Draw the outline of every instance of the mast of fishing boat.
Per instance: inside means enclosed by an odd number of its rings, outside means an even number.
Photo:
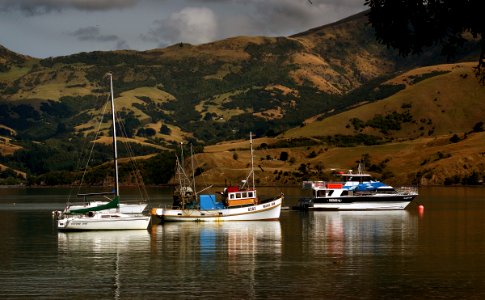
[[[192,175],[193,191],[195,196],[197,196],[195,180],[195,175],[194,162],[193,158],[194,154],[193,151],[193,147],[192,142],[190,146],[191,157],[191,161]]]
[[[179,183],[178,190],[178,195],[180,198],[180,204],[182,208],[185,208],[186,200],[187,196],[187,192],[186,177],[183,166],[184,166],[184,159],[183,142],[180,142],[181,155],[180,160],[177,154],[176,155],[176,170],[178,178]],[[177,192],[177,189],[174,191]]]
[[[119,196],[119,186],[118,182],[119,178],[118,171],[118,163],[117,142],[116,126],[115,117],[115,112],[114,99],[112,73],[107,73],[107,77],[108,75],[110,79],[110,83],[111,105],[112,114],[113,140],[113,153],[114,157],[115,177],[115,190],[116,196]]]
[[[255,183],[254,170],[253,153],[253,147],[252,136],[252,132],[250,132],[250,142],[251,164],[252,182],[252,188],[254,191],[255,187]]]
[[[180,142],[181,156],[181,165],[184,166],[184,155],[183,142]]]
[[[183,176],[184,157],[183,148],[183,142],[180,142],[181,155],[180,160],[177,158],[178,165],[177,166],[177,173],[179,181],[179,189],[180,187],[179,193],[181,197],[182,201],[182,204],[184,204],[185,200],[185,192],[183,189],[184,186],[183,181],[182,174]]]

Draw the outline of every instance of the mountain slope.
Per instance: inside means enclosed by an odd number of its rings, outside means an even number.
[[[83,53],[41,60],[16,54],[3,48],[0,49],[0,127],[0,134],[9,144],[1,158],[1,163],[35,176],[48,172],[74,170],[75,152],[100,129],[100,135],[106,137],[110,131],[105,104],[108,98],[108,84],[104,75],[108,72],[113,72],[119,119],[124,121],[124,130],[137,155],[149,155],[185,142],[208,146],[217,142],[239,139],[248,135],[250,130],[258,136],[272,137],[305,123],[311,124],[300,129],[311,128],[326,118],[367,102],[373,102],[393,95],[405,85],[397,85],[387,80],[416,67],[444,62],[445,58],[439,57],[437,48],[429,48],[422,56],[404,58],[376,43],[372,29],[368,26],[365,14],[361,13],[338,22],[317,28],[289,37],[236,37],[201,45],[177,44],[166,48],[147,51],[120,51]],[[346,116],[334,132],[353,134],[360,133],[375,136],[382,141],[444,133],[445,123],[435,126],[439,119],[431,115],[432,123],[405,125],[401,131],[382,127],[382,120],[372,120],[381,127],[372,127],[363,110],[362,115]],[[409,119],[405,107],[397,107],[392,121]],[[465,51],[454,59],[458,61],[474,52],[465,47]],[[307,136],[296,129],[281,136]],[[110,149],[101,149],[99,163],[109,159],[105,152]],[[443,105],[451,101],[443,96],[432,106]],[[410,114],[417,114],[419,105],[411,103]]]
[[[368,172],[394,186],[409,185],[477,184],[481,182],[485,169],[485,132],[468,133],[466,138],[456,142],[450,142],[451,135],[446,135],[434,137],[424,137],[412,140],[367,146],[361,145],[350,147],[338,147],[321,144],[301,147],[256,149],[254,153],[255,169],[255,175],[259,185],[300,185],[303,180],[331,180],[330,174],[335,170],[345,171],[351,169],[356,170],[358,162],[364,161]],[[246,141],[241,141],[237,144],[247,146],[240,148],[234,148],[235,144],[207,146],[205,153],[196,155],[197,167],[205,171],[198,177],[198,182],[221,184],[225,181],[235,183],[246,177],[249,171],[250,152]],[[281,161],[282,153],[286,153],[288,158]],[[270,140],[266,139],[264,143],[276,142],[277,139]],[[260,145],[261,141],[255,140],[255,145]]]
[[[359,133],[368,134],[391,139],[406,139],[454,133],[463,133],[471,130],[476,123],[485,121],[482,111],[485,109],[485,89],[479,84],[474,75],[473,70],[475,63],[439,65],[415,69],[405,73],[387,83],[406,85],[404,89],[385,99],[357,107],[319,121],[311,121],[305,126],[289,130],[280,136],[287,138],[318,136],[329,136],[337,134],[355,135]],[[363,125],[357,126],[356,118],[362,123],[371,123],[378,116],[389,116],[394,113],[401,114],[409,113],[409,120],[401,120],[398,130],[389,129],[385,132],[380,124]]]
[[[107,92],[107,85],[103,77],[108,70],[114,74],[116,92],[125,95],[122,108],[126,111],[125,116],[136,118],[140,121],[133,129],[133,135],[140,129],[153,127],[161,121],[185,133],[178,139],[187,139],[191,132],[199,142],[210,143],[234,138],[233,131],[245,135],[251,130],[261,135],[273,135],[300,124],[304,120],[314,115],[336,108],[342,110],[360,99],[342,99],[349,91],[362,86],[370,81],[424,64],[432,64],[446,60],[437,54],[437,49],[432,48],[419,57],[402,58],[376,42],[365,15],[361,13],[336,23],[320,27],[289,37],[236,37],[202,45],[177,44],[166,48],[140,52],[134,51],[91,52],[38,60],[26,57],[23,63],[17,62],[17,67],[0,72],[0,86],[3,100],[15,105],[29,103],[38,111],[42,103],[70,101],[71,116],[64,118],[48,118],[50,123],[70,122],[70,128],[78,128],[83,125],[76,119],[81,114],[95,115],[94,111],[85,111],[82,102],[92,103]]]
[[[485,134],[484,130],[485,88],[479,85],[473,73],[474,63],[459,63],[418,68],[389,79],[386,84],[401,85],[403,89],[384,99],[362,103],[357,107],[319,120],[312,118],[305,126],[292,129],[275,138],[255,139],[255,160],[257,164],[256,175],[261,184],[299,184],[303,180],[314,179],[328,179],[332,169],[355,169],[358,162],[364,160],[368,171],[394,185],[410,184],[431,185],[456,184],[477,184],[482,180],[485,169]],[[236,182],[248,172],[249,151],[247,141],[236,141],[205,147],[205,154],[199,154],[198,160],[206,171],[204,181],[220,183],[220,174],[224,174],[229,181]],[[394,113],[405,115],[411,117],[405,122],[401,119],[380,119],[381,123],[375,121],[377,116],[389,116]],[[361,124],[370,124],[375,127],[361,125],[357,130],[354,126],[351,119],[359,119]],[[288,154],[285,160],[281,160],[282,153]],[[389,129],[397,125],[400,129]]]

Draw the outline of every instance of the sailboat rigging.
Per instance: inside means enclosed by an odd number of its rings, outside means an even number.
[[[112,141],[113,157],[114,179],[114,191],[106,193],[93,193],[79,194],[77,195],[85,197],[104,195],[114,195],[114,198],[107,202],[98,201],[88,202],[86,200],[84,205],[72,205],[67,207],[60,215],[57,225],[58,229],[62,231],[73,230],[117,230],[140,229],[147,229],[150,222],[150,216],[143,215],[139,210],[140,206],[126,206],[127,210],[134,209],[128,213],[121,209],[119,186],[118,155],[115,109],[112,73],[107,74],[110,80],[110,87],[112,119],[112,133],[113,137]],[[144,205],[142,211],[146,205]]]

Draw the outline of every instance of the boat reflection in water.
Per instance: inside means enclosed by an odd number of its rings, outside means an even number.
[[[183,286],[184,295],[197,295],[200,291],[200,287],[204,290],[212,290],[212,297],[219,297],[218,292],[224,294],[218,282],[245,282],[245,288],[234,290],[236,297],[247,296],[255,296],[258,284],[266,282],[268,277],[274,272],[276,266],[281,264],[282,242],[280,221],[252,221],[250,222],[223,222],[215,223],[187,222],[165,223],[157,228],[157,235],[162,235],[164,253],[168,253],[172,257],[164,264],[175,274],[184,274],[189,278],[202,276],[209,279],[199,283],[194,283],[192,287]]]
[[[413,248],[418,238],[417,234],[418,222],[417,218],[405,210],[399,210],[395,211],[346,211],[334,212],[316,211],[308,215],[308,228],[309,232],[313,232],[312,238],[321,241],[309,243],[315,248],[308,251],[324,254],[331,256],[353,256],[357,255],[362,256],[368,255],[377,256],[391,254],[406,255],[410,251],[414,251]]]
[[[201,256],[217,251],[224,251],[228,257],[247,254],[268,253],[274,253],[281,254],[281,227],[279,221],[249,221],[247,222],[225,222],[205,223],[195,222],[173,223],[165,223],[157,228],[157,235],[161,234],[166,245],[172,245],[180,250],[183,248],[197,250],[199,247]]]
[[[79,252],[89,252],[95,254],[118,253],[128,252],[143,248],[150,248],[150,233],[145,230],[134,230],[132,231],[94,231],[72,232],[62,232],[58,233],[58,250],[60,253]]]
[[[75,287],[83,286],[86,290],[83,298],[93,298],[98,295],[104,298],[111,294],[113,299],[120,299],[122,295],[131,298],[140,294],[140,287],[132,286],[132,282],[142,282],[141,277],[146,276],[142,269],[146,270],[150,266],[149,255],[139,255],[150,251],[151,238],[149,230],[114,231],[105,231],[58,232],[59,269],[65,273],[70,274],[68,280],[59,281],[56,296],[63,298],[75,298],[79,297],[74,293]]]

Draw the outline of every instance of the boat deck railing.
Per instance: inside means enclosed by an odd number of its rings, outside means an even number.
[[[418,193],[418,187],[416,186],[404,186],[402,187],[396,188],[396,190],[397,192],[402,194],[417,195]]]
[[[336,189],[342,188],[344,187],[346,182],[338,181],[303,181],[302,184],[302,188],[305,189],[324,189],[328,188],[333,189],[338,188]]]

